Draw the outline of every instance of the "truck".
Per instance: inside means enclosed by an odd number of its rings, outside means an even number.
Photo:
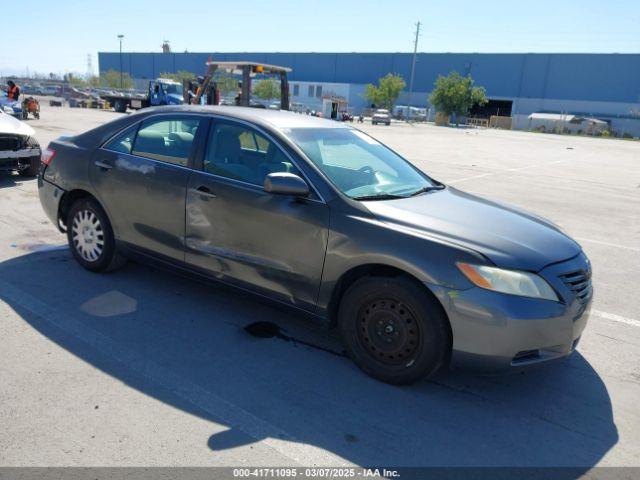
[[[116,112],[125,113],[128,108],[135,110],[151,106],[168,105],[178,105],[183,103],[183,84],[170,79],[158,78],[149,82],[147,94],[137,93],[118,92],[100,95],[100,98],[110,103]]]

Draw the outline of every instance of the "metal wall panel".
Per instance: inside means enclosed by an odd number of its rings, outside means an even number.
[[[484,86],[490,96],[512,98],[520,97],[617,102],[640,102],[640,54],[498,54],[422,53],[417,56],[414,85],[414,91],[430,91],[437,76],[457,71],[463,74],[470,73],[478,85]],[[200,75],[205,71],[204,64],[210,55],[216,60],[246,60],[288,66],[294,69],[289,79],[296,81],[328,82],[357,84],[374,83],[389,72],[401,74],[409,84],[411,64],[411,53],[225,53],[128,53],[123,53],[124,70],[136,78],[154,78],[164,71],[188,70]],[[99,67],[101,72],[111,69],[119,70],[119,52],[99,52]]]

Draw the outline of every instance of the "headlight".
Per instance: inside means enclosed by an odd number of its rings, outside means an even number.
[[[33,137],[28,137],[25,143],[26,148],[35,149],[39,149],[39,144],[37,140]]]
[[[546,281],[538,275],[528,272],[502,269],[494,267],[466,264],[460,262],[455,264],[467,278],[474,284],[479,287],[490,290],[503,293],[528,297],[545,299],[555,301],[559,300],[556,294]]]

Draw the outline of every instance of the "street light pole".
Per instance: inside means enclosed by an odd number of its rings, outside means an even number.
[[[123,74],[122,53],[122,40],[124,36],[123,34],[118,34],[117,36],[119,40],[119,51],[120,71],[120,87],[122,90],[123,86]]]
[[[414,45],[414,49],[411,69],[409,90],[408,105],[407,117],[410,118],[411,114],[412,98],[415,68],[417,52],[418,42],[419,37],[420,33],[421,22],[416,22],[416,28]]]

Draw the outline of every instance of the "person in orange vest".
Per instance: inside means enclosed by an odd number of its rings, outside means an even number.
[[[7,98],[11,100],[17,101],[19,97],[20,93],[20,89],[12,80],[8,80],[10,81],[7,81],[8,88],[7,93]]]

